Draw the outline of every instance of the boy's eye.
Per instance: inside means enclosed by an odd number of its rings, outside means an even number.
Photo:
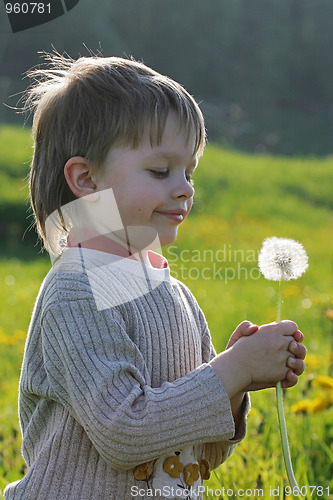
[[[158,170],[150,169],[148,170],[155,178],[162,179],[167,178],[169,174],[169,170]],[[194,182],[192,178],[191,174],[186,174],[186,179],[188,183],[192,186],[194,185]]]
[[[149,171],[154,177],[159,178],[163,178],[167,177],[169,172],[167,170],[165,171],[150,169]]]

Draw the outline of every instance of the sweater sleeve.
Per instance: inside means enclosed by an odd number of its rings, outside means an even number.
[[[232,438],[208,443],[205,446],[205,456],[209,461],[213,469],[218,467],[222,463],[231,455],[237,444],[246,436],[246,419],[251,406],[249,394],[247,393],[244,398],[241,413],[241,417],[239,425],[237,429],[235,429],[235,434]],[[201,309],[199,312],[199,320],[201,325],[202,337],[202,344],[203,362],[208,362],[216,356],[216,352],[212,342],[207,322]]]
[[[141,354],[111,310],[98,311],[93,300],[82,299],[74,301],[60,301],[47,308],[42,319],[42,337],[44,362],[50,388],[47,396],[63,405],[67,410],[82,426],[99,454],[116,470],[125,470],[169,452],[190,445],[229,440],[234,436],[235,430],[228,397],[218,375],[208,364],[204,363],[181,378],[172,382],[166,382],[156,389],[151,386],[145,363]]]

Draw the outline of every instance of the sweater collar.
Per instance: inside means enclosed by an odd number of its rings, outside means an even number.
[[[80,248],[108,254],[126,259],[134,260],[143,263],[143,259],[142,252],[133,253],[121,243],[104,235],[101,235],[96,233],[90,232],[86,240],[81,243],[72,231],[68,236],[66,248]],[[167,259],[160,254],[148,249],[147,254],[148,262],[151,267],[157,269],[165,269],[169,267]]]

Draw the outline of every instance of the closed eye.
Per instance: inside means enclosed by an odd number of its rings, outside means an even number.
[[[168,170],[164,171],[159,170],[149,169],[149,172],[156,178],[162,179],[167,177],[169,173],[169,171]]]
[[[162,179],[167,178],[169,174],[169,170],[164,170],[166,171],[160,170],[149,169],[148,171],[156,178],[158,179]],[[194,185],[194,182],[192,178],[191,174],[186,174],[186,176],[185,176],[188,183],[192,186]]]

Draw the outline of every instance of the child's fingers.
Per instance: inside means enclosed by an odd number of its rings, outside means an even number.
[[[237,332],[242,336],[246,335],[250,335],[257,331],[259,327],[251,322],[246,320],[247,321],[243,321],[236,329]]]
[[[298,327],[296,323],[292,321],[288,320],[283,320],[283,321],[276,323],[277,322],[261,325],[259,329],[262,333],[266,333],[268,332],[273,333],[277,335],[281,334],[284,336],[293,336],[298,329]]]
[[[298,359],[291,356],[290,356],[287,361],[287,367],[291,369],[295,375],[299,376],[304,372],[305,368],[305,364],[303,360],[302,359]]]
[[[284,320],[276,324],[276,327],[277,331],[287,336],[292,335],[294,335],[297,330],[298,332],[298,327],[296,323],[292,321],[288,320]]]
[[[292,354],[297,358],[303,360],[305,359],[307,351],[306,347],[304,345],[300,344],[294,340],[290,342],[288,350]]]
[[[281,385],[283,389],[290,388],[296,385],[298,381],[298,377],[293,371],[289,370],[288,371],[285,378],[281,383]]]
[[[302,343],[304,339],[304,336],[302,332],[298,330],[295,332],[294,332],[293,336],[296,342]]]
[[[254,333],[259,329],[258,325],[251,324],[253,325],[249,326],[247,331],[246,335],[250,335]]]

